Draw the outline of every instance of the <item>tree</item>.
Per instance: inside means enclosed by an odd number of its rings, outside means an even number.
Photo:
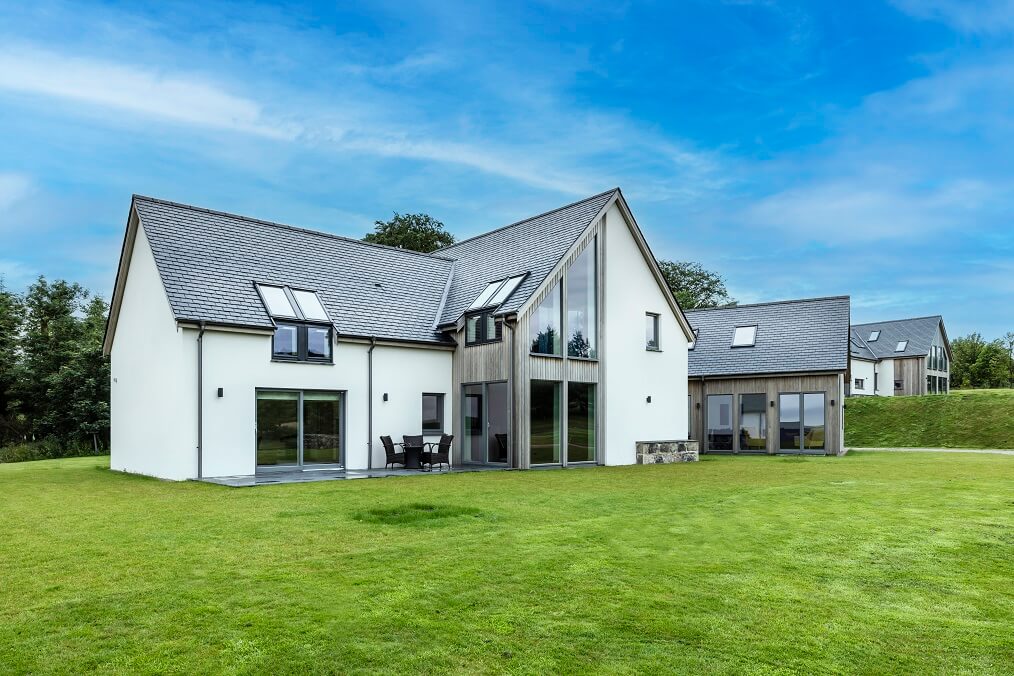
[[[455,238],[445,228],[443,223],[426,214],[400,214],[395,212],[393,217],[387,221],[375,220],[375,231],[366,235],[363,240],[368,242],[428,253],[455,243]]]
[[[1003,341],[1006,346],[1008,355],[1008,387],[1014,388],[1014,331],[1008,331],[1003,337]]]
[[[18,375],[19,349],[22,326],[23,308],[20,296],[6,289],[2,277],[0,277],[0,444],[20,438],[20,431],[17,424],[17,411],[13,404],[16,395],[15,390]]]
[[[660,260],[659,265],[663,276],[681,308],[685,309],[710,308],[725,305],[734,305],[736,301],[730,297],[722,277],[695,262]]]
[[[951,342],[952,357],[951,370],[952,386],[964,388],[986,388],[1003,387],[1009,382],[1011,367],[1011,354],[1007,345],[999,339],[987,343],[977,332],[964,337],[960,337]]]

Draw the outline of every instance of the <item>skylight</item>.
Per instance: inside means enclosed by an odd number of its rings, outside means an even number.
[[[499,305],[513,292],[524,278],[524,274],[489,283],[469,307],[468,310],[472,310]]]
[[[298,317],[300,316],[293,308],[283,287],[262,285],[258,285],[260,292],[268,311],[271,316],[291,317]]]
[[[753,325],[754,326],[746,326],[736,327],[734,333],[732,343],[732,347],[754,346],[757,326]]]
[[[908,340],[900,341],[896,344],[895,352],[904,352],[907,348]]]
[[[320,301],[315,292],[296,290],[292,290],[292,294],[295,299],[305,318],[310,320],[327,321],[329,319]]]
[[[871,332],[868,339],[869,342],[872,342],[877,341],[881,332],[880,330],[874,330],[876,331],[871,331]]]
[[[268,312],[273,317],[279,317],[291,319],[326,322],[330,321],[315,291],[293,290],[288,287],[256,284]]]

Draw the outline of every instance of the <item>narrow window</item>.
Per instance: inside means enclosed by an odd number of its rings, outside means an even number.
[[[597,354],[596,241],[594,238],[569,269],[567,273],[567,307],[568,355],[572,357],[595,359]]]
[[[559,284],[556,284],[538,306],[531,316],[529,332],[530,346],[531,353],[538,354],[562,356],[561,323],[561,302],[562,290]]]
[[[855,389],[858,390],[863,390],[864,388],[864,379],[857,378],[856,380],[855,378]]]
[[[654,313],[646,313],[646,350],[658,351],[660,349],[659,330],[659,315]]]
[[[733,438],[732,415],[733,397],[730,393],[720,395],[707,395],[706,423],[707,433],[707,451],[733,451]]]
[[[754,346],[757,326],[753,325],[754,326],[741,326],[735,328],[732,343],[732,347],[741,347]]]
[[[767,448],[766,430],[767,424],[767,395],[759,394],[744,394],[740,395],[738,446],[738,451],[746,453],[753,452],[766,452]]]
[[[444,430],[444,394],[428,393],[423,393],[422,398],[422,424],[421,428],[424,435],[435,435],[442,434]]]
[[[299,357],[298,346],[298,326],[289,324],[278,324],[273,338],[273,357],[280,358],[295,359]]]
[[[561,383],[533,379],[530,383],[530,461],[532,465],[561,463]]]

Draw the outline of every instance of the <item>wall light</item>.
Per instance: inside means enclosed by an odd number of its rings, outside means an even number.
[[[383,401],[386,402],[389,400],[389,396],[388,393],[385,392],[383,395]]]
[[[775,403],[774,400],[771,400],[769,403],[770,407],[773,408],[775,407]]]
[[[219,398],[223,398],[224,396],[224,389],[223,387],[219,387],[218,389],[217,387],[217,397]]]
[[[649,394],[646,399],[646,402],[650,404],[652,402],[652,398]]]

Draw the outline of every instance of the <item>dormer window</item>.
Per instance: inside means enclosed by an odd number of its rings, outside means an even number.
[[[256,284],[257,289],[268,313],[275,321],[276,327],[272,342],[272,360],[326,363],[332,363],[333,326],[316,292],[274,285]]]
[[[868,342],[874,342],[878,340],[881,332],[880,330],[875,330],[870,332]]]
[[[904,352],[907,348],[908,340],[900,341],[896,344],[895,352]]]
[[[465,340],[466,346],[500,341],[502,337],[502,322],[494,317],[492,309],[483,312],[466,315],[465,320]]]
[[[757,326],[753,325],[751,326],[741,326],[735,328],[731,347],[741,347],[754,346]]]

